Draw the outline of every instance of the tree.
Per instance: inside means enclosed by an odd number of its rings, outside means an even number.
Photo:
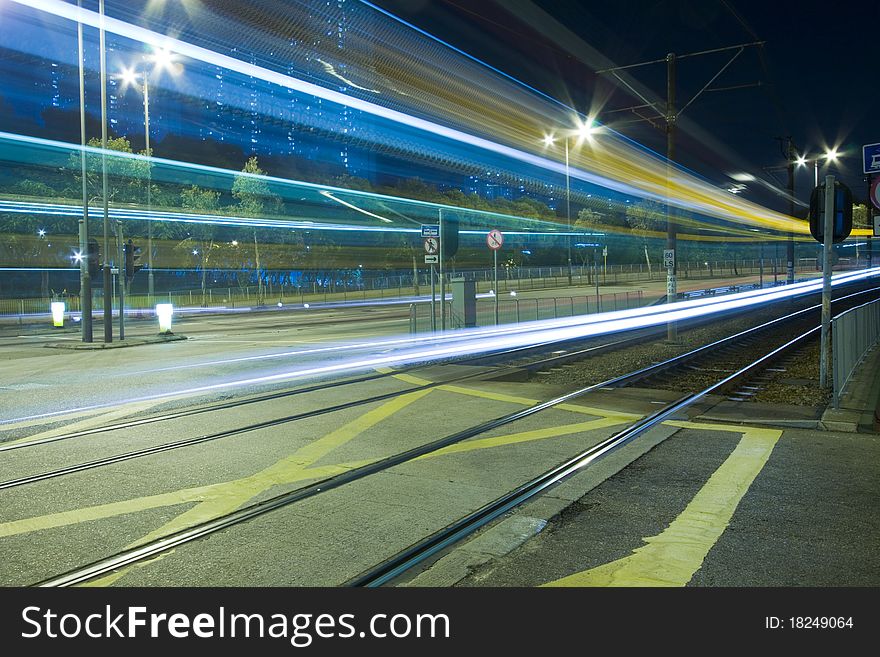
[[[232,188],[232,195],[239,203],[239,210],[246,216],[256,217],[260,216],[267,210],[271,212],[279,212],[281,208],[281,198],[276,194],[272,193],[267,181],[259,177],[266,174],[260,167],[256,156],[252,156],[246,162],[242,170],[243,176],[236,176]],[[257,231],[255,228],[253,232],[254,244],[254,256],[258,286],[258,298],[261,304],[263,299],[263,279]]]
[[[186,237],[174,248],[190,251],[194,255],[199,257],[201,270],[202,305],[207,304],[207,271],[211,256],[215,248],[219,248],[215,241],[216,224],[211,223],[196,223],[187,225]],[[200,188],[195,185],[181,192],[181,204],[183,208],[202,214],[215,214],[219,208],[219,192]]]
[[[869,225],[868,216],[868,209],[866,204],[853,204],[853,228],[873,228]]]
[[[633,233],[641,239],[643,249],[650,277],[653,277],[648,250],[647,242],[650,235],[659,231],[665,226],[666,218],[665,210],[663,205],[654,201],[646,200],[629,206],[626,211],[626,221]]]
[[[108,201],[141,201],[144,193],[144,183],[149,177],[149,162],[141,159],[111,154],[106,154],[106,162],[108,178]],[[94,195],[90,200],[90,204],[94,202],[103,202],[103,174],[101,154],[90,151],[86,155],[86,173],[88,189],[94,190]],[[73,153],[68,158],[67,167],[72,173],[78,190],[81,185],[82,173],[81,154]],[[123,136],[107,140],[107,150],[127,154],[133,154],[129,140]],[[88,147],[101,148],[101,139],[93,138],[88,141]]]

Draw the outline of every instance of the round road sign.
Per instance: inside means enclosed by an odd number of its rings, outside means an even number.
[[[501,248],[503,244],[503,236],[501,232],[497,229],[493,229],[488,233],[487,238],[487,243],[488,247],[492,250],[497,250]]]
[[[426,254],[431,255],[436,255],[439,251],[439,239],[435,237],[429,237],[424,239],[424,249]]]
[[[875,208],[880,209],[880,177],[874,179],[870,189],[870,195],[871,201],[875,207]]]

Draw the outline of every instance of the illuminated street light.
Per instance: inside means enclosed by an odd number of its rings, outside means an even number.
[[[120,76],[123,82],[123,88],[130,85],[135,86],[140,78],[142,80],[145,132],[145,149],[147,158],[152,158],[152,151],[150,145],[149,110],[149,71],[145,68],[139,72],[136,65],[130,68],[123,69]],[[154,75],[166,69],[174,75],[180,74],[180,67],[173,65],[177,63],[173,53],[165,49],[159,48],[154,51],[152,55],[142,58],[146,61],[152,62]],[[152,222],[148,221],[147,249],[148,293],[151,298],[154,293],[154,286],[152,232]],[[147,211],[151,210],[151,167],[147,166]]]
[[[842,154],[836,148],[832,148],[825,151],[825,153],[809,159],[806,155],[798,155],[795,160],[795,164],[800,167],[806,167],[807,162],[812,162],[814,166],[814,186],[818,186],[819,161],[824,158],[828,164],[837,162]]]
[[[579,119],[576,121],[578,125],[577,129],[568,133],[563,136],[565,151],[566,206],[567,229],[569,234],[566,239],[567,243],[568,284],[572,286],[571,230],[570,189],[570,169],[569,146],[569,137],[574,136],[578,137],[578,144],[582,143],[585,139],[592,142],[592,136],[597,132],[598,128],[593,117],[589,117],[585,122],[581,123]],[[552,134],[546,134],[543,138],[543,143],[545,147],[550,147],[555,143],[555,139]]]

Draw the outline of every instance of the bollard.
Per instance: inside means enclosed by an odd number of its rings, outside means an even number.
[[[173,306],[170,302],[166,304],[158,304],[155,306],[155,310],[159,323],[159,329],[160,333],[171,333],[173,312]]]
[[[64,302],[51,302],[50,306],[53,322],[53,326],[56,328],[63,328],[66,305]]]

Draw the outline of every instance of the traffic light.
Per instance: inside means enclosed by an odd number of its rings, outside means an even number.
[[[140,247],[133,245],[132,240],[130,238],[124,248],[125,254],[125,273],[126,279],[130,282],[134,275],[144,266],[139,262],[140,254]]]
[[[96,239],[90,239],[88,243],[87,264],[90,278],[93,280],[93,285],[101,276],[100,250]]]
[[[853,198],[851,190],[841,182],[835,180],[834,201],[833,234],[832,243],[838,243],[844,241],[850,234],[852,230],[852,218]],[[810,231],[813,237],[820,243],[824,243],[825,203],[825,192],[827,186],[823,183],[814,188],[810,200]]]
[[[442,220],[442,229],[441,233],[443,244],[443,253],[444,259],[452,257],[456,254],[459,244],[459,221],[458,217],[444,217]]]

